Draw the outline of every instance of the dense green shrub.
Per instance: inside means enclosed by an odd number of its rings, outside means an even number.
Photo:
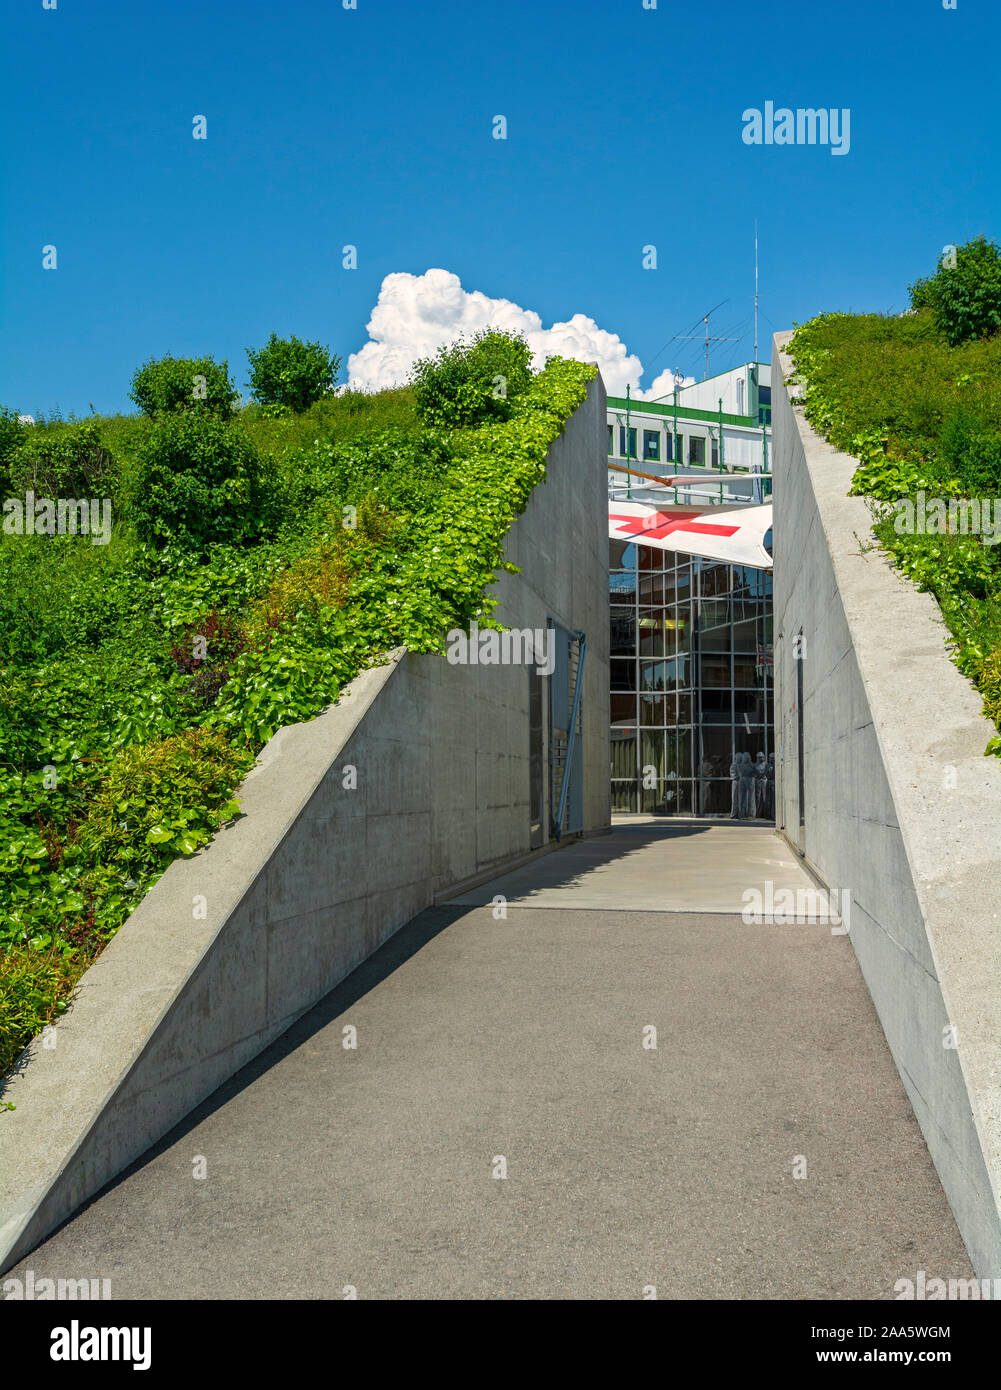
[[[31,1039],[63,1012],[77,982],[88,964],[87,959],[67,958],[53,948],[38,949],[21,947],[0,952],[0,1074],[10,1068]]]
[[[20,443],[24,429],[17,412],[0,405],[0,502],[4,499],[11,490],[10,474],[8,466],[10,457]]]
[[[984,699],[984,714],[991,718],[1001,729],[1001,649],[990,652],[980,663],[976,674],[978,687]]]
[[[44,728],[44,717],[36,697],[37,692],[31,679],[16,671],[0,666],[0,765],[18,774],[23,781],[28,769],[39,764]]]
[[[356,505],[364,496],[372,496],[391,506],[397,514],[406,515],[424,510],[443,487],[452,464],[453,452],[448,436],[438,431],[392,429],[359,434],[343,442],[321,442],[295,456],[282,470],[282,505],[288,529],[320,527],[329,519],[332,506]]]
[[[939,534],[937,526],[914,534],[897,532],[898,501],[907,498],[916,510],[920,493],[931,499],[981,499],[990,503],[1001,494],[1001,335],[950,345],[928,312],[904,316],[825,314],[797,328],[789,348],[799,377],[805,382],[804,407],[809,422],[836,446],[859,460],[851,491],[873,499],[875,534],[895,565],[938,600],[951,637],[951,650],[958,667],[982,690],[985,713],[996,719],[1001,712],[996,695],[998,663],[1001,658],[1001,548],[984,532],[964,533],[961,523]],[[994,738],[986,750],[1001,756],[1001,738]]]
[[[967,495],[981,497],[1001,497],[1001,430],[989,428],[980,414],[964,405],[956,407],[944,421],[941,436],[941,454],[951,473]]]
[[[260,530],[261,470],[257,450],[237,425],[211,415],[164,415],[139,447],[130,514],[139,537],[160,546],[172,539],[200,545],[218,541],[239,542],[255,536]]]
[[[305,342],[294,336],[282,339],[272,332],[264,348],[246,350],[250,365],[249,381],[253,398],[265,407],[277,407],[301,413],[306,410],[334,386],[340,366],[340,358],[318,342]]]
[[[912,306],[917,309],[930,308],[937,325],[952,347],[972,340],[992,337],[1001,330],[1001,248],[981,236],[944,254],[933,277],[916,281],[910,288]]]
[[[40,426],[21,427],[21,433],[7,460],[11,491],[22,494],[29,489],[41,498],[99,498],[114,495],[119,479],[119,468],[102,439],[101,422],[95,418]]]
[[[484,329],[467,344],[462,342],[441,348],[435,357],[418,360],[413,369],[412,383],[419,416],[427,426],[449,428],[469,426],[491,419],[505,419],[510,416],[513,402],[527,387],[531,378],[531,352],[521,335]]]
[[[232,787],[253,762],[253,756],[231,744],[221,735],[198,728],[169,738],[124,750],[115,760],[92,803],[79,835],[81,850],[92,852],[98,865],[112,864],[131,877],[161,869],[177,854],[189,855],[209,840],[220,825],[237,814],[238,804],[231,799]]]
[[[194,359],[177,359],[169,355],[159,359],[151,359],[135,371],[129,395],[143,413],[151,417],[177,413],[214,414],[226,418],[233,414],[239,396],[229,376],[227,362],[218,363],[210,356]]]
[[[361,670],[401,643],[419,651],[442,651],[444,632],[473,618],[488,624],[506,533],[544,473],[547,449],[585,394],[594,368],[554,359],[511,401],[509,418],[453,433],[419,428],[411,390],[323,398],[302,415],[267,421],[255,404],[230,423],[196,415],[106,422],[116,453],[130,458],[127,497],[155,501],[177,471],[186,497],[200,489],[203,444],[208,451],[211,494],[218,448],[249,436],[276,479],[284,520],[274,537],[204,541],[179,528],[165,545],[162,522],[154,544],[122,527],[107,547],[80,546],[71,538],[0,538],[0,690],[6,687],[7,762],[0,752],[0,950],[53,950],[74,968],[115,933],[172,858],[199,848],[234,810],[230,798],[257,750],[279,727],[316,716]],[[55,1008],[55,979],[46,977],[44,1007]],[[196,660],[192,638],[206,637],[205,660]]]

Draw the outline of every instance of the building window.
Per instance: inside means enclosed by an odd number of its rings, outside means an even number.
[[[630,566],[635,580],[632,591],[623,590],[614,574],[610,590],[610,721],[612,798],[617,810],[668,815],[730,817],[734,799],[730,769],[736,753],[763,754],[767,764],[773,761],[771,573],[612,541],[609,556],[615,571]],[[767,824],[774,806],[767,796],[759,805],[756,786],[753,815]]]
[[[744,414],[744,379],[741,377],[737,379],[736,386],[737,407],[736,414]]]
[[[689,436],[689,448],[688,461],[689,465],[694,465],[703,466],[705,463],[705,441],[704,437],[698,436]]]
[[[629,427],[629,450],[627,456],[626,447],[626,426],[620,426],[619,433],[620,439],[619,448],[620,456],[632,459],[636,459],[637,455],[636,451],[637,447],[637,432],[635,428]]]
[[[759,424],[770,425],[771,419],[771,390],[769,386],[759,386],[758,393],[759,410],[758,411],[758,420]]]
[[[643,430],[643,458],[647,461],[660,461],[660,432],[656,430]]]
[[[607,427],[608,431],[608,454],[609,456],[613,455],[614,445],[613,427],[610,423]]]
[[[719,447],[718,442],[714,437],[711,442],[711,463],[713,468],[717,468],[719,465]]]

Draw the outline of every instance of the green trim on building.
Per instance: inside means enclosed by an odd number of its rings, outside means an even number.
[[[678,412],[678,421],[687,420],[703,421],[718,424],[721,419],[724,424],[742,427],[758,431],[761,427],[756,415],[738,415],[715,411],[708,411],[683,406],[679,401]],[[638,401],[632,399],[628,402],[631,415],[651,414],[662,416],[673,416],[673,405],[663,405],[658,403]],[[609,396],[607,400],[608,409],[625,410],[627,402],[625,397],[621,398]]]

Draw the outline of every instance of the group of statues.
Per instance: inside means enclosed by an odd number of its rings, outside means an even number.
[[[758,752],[756,760],[752,761],[750,752],[738,752],[730,766],[732,797],[730,819],[774,818],[775,792],[775,778],[774,755]]]
[[[775,775],[774,754],[759,752],[753,761],[749,752],[738,752],[730,764],[731,800],[729,815],[731,819],[774,819],[775,807]],[[702,764],[702,811],[725,815],[724,784],[717,779],[723,776],[726,764],[718,765],[713,759],[705,758]]]

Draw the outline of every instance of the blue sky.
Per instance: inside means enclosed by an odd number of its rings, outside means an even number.
[[[260,345],[272,330],[327,342],[346,359],[367,341],[366,325],[386,274],[441,268],[458,276],[464,289],[536,311],[545,326],[583,314],[644,364],[643,388],[668,365],[702,375],[700,345],[669,343],[721,300],[711,328],[741,340],[717,345],[711,364],[718,371],[752,356],[753,221],[759,222],[762,355],[770,355],[770,333],[826,309],[904,309],[908,281],[931,270],[942,247],[982,233],[1001,238],[1001,185],[994,100],[1001,9],[994,0],[959,0],[954,12],[937,0],[813,0],[802,6],[717,0],[686,8],[671,0],[645,11],[640,0],[462,0],[361,0],[349,11],[339,1],[73,0],[4,0],[0,66],[3,127],[0,401],[28,413],[128,410],[128,381],[139,362],[164,353],[225,356],[242,387],[246,345]],[[851,152],[840,158],[821,146],[746,146],[741,112],[771,100],[778,106],[850,108]],[[405,282],[397,299],[396,356],[469,309],[410,293]],[[370,354],[370,382],[388,369],[379,345]],[[57,246],[58,270],[42,270],[42,246]],[[208,140],[192,140],[193,116],[207,117]],[[342,269],[343,245],[357,246],[358,269]],[[656,245],[658,269],[642,269],[642,247]],[[492,118],[507,117],[508,140],[492,139]]]

